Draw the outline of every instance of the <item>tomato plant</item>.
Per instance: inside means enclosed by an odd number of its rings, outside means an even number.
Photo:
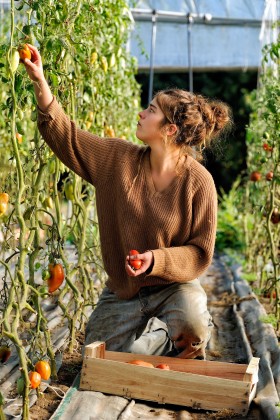
[[[259,83],[259,88],[252,93],[249,98],[252,110],[246,136],[247,150],[247,166],[248,176],[240,179],[239,193],[235,201],[239,222],[238,227],[244,240],[244,274],[253,277],[252,288],[263,293],[273,290],[273,306],[276,328],[280,330],[280,264],[279,260],[280,238],[280,218],[279,214],[280,202],[280,97],[279,81],[280,65],[279,59],[280,41],[279,35],[277,41],[265,46],[263,54],[262,70]]]
[[[103,136],[118,136],[136,141],[135,127],[140,99],[140,90],[135,78],[138,65],[127,49],[127,43],[132,24],[126,0],[114,2],[104,1],[72,2],[68,0],[57,2],[52,0],[38,1],[11,0],[10,9],[1,14],[0,53],[0,108],[0,179],[1,191],[9,195],[9,201],[0,203],[0,256],[1,286],[0,332],[7,342],[18,354],[23,384],[22,397],[22,418],[29,419],[29,371],[35,360],[48,358],[54,380],[56,375],[55,355],[47,320],[43,308],[47,298],[59,306],[69,326],[69,350],[73,351],[75,344],[75,335],[77,328],[82,329],[87,319],[85,308],[91,308],[105,280],[100,247],[94,188],[60,163],[43,141],[37,127],[37,108],[32,84],[20,62],[28,53],[25,44],[37,45],[42,56],[46,77],[54,94],[70,117],[79,127]],[[40,275],[43,268],[48,267],[50,260],[54,266],[46,279],[47,289]],[[62,279],[62,270],[54,267],[58,260],[68,281],[62,287],[58,285],[56,296],[52,293]],[[27,327],[29,320],[33,316],[32,328]],[[71,304],[64,304],[67,296]],[[69,253],[75,256],[75,261],[69,257]]]

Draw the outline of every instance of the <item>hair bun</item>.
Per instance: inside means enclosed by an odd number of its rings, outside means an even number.
[[[212,111],[214,127],[213,128],[212,135],[214,136],[218,135],[220,131],[225,129],[228,125],[230,125],[232,120],[230,108],[224,103],[216,101],[212,101],[209,105],[210,105]]]

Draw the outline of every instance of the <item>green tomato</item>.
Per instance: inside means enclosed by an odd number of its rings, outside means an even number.
[[[74,186],[72,182],[67,182],[65,185],[65,186],[64,190],[66,199],[69,200],[73,201],[75,197],[74,194]]]
[[[18,378],[17,383],[17,391],[19,395],[22,395],[24,391],[25,385],[24,379],[25,378],[22,377]]]

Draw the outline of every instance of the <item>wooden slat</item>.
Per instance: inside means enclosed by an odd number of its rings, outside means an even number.
[[[84,360],[81,378],[80,389],[87,390],[93,390],[137,399],[156,401],[160,403],[168,403],[192,407],[201,409],[220,410],[225,408],[232,409],[243,415],[247,414],[250,384],[246,382],[210,377],[188,373],[161,370],[132,365],[104,359],[89,358]]]
[[[258,377],[259,363],[260,359],[255,357],[252,357],[244,375],[243,380],[251,383],[254,384],[257,382],[258,382]]]
[[[86,346],[84,356],[85,354],[85,358],[100,358],[104,359],[105,353],[105,343],[103,342],[95,342],[88,345]]]

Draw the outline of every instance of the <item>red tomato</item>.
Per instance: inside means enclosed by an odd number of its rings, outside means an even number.
[[[164,365],[163,363],[158,365],[155,367],[161,369],[166,370],[170,370],[170,369],[169,365],[165,364]]]
[[[272,213],[271,216],[271,222],[274,224],[278,224],[280,221],[280,214],[278,209],[276,208],[275,208]]]
[[[267,143],[264,143],[263,145],[263,149],[268,152],[271,152],[273,149],[274,148]]]
[[[0,363],[4,363],[7,362],[11,355],[11,348],[5,345],[6,346],[1,346],[0,349]]]
[[[272,171],[269,171],[266,175],[266,180],[271,181],[272,180],[274,175]]]
[[[140,360],[133,360],[126,363],[131,364],[142,366],[145,367],[154,368],[154,365],[151,363]]]
[[[30,387],[33,389],[37,389],[41,382],[41,376],[38,372],[32,371],[30,372],[29,373]]]
[[[134,260],[130,260],[129,264],[130,264],[131,267],[135,270],[137,270],[141,268],[143,262],[141,261],[143,260],[135,259]],[[136,250],[131,250],[129,253],[130,256],[139,254],[140,253]]]
[[[250,180],[255,182],[260,181],[261,177],[261,174],[257,171],[253,171],[250,176]]]
[[[58,289],[62,283],[64,279],[64,271],[62,265],[58,263],[59,264],[49,264],[49,268],[50,276],[47,281],[48,281],[48,289],[49,293],[51,293]]]
[[[39,373],[40,374],[42,379],[47,380],[49,379],[51,374],[51,370],[50,366],[48,362],[44,360],[39,360],[35,365],[35,371]]]

